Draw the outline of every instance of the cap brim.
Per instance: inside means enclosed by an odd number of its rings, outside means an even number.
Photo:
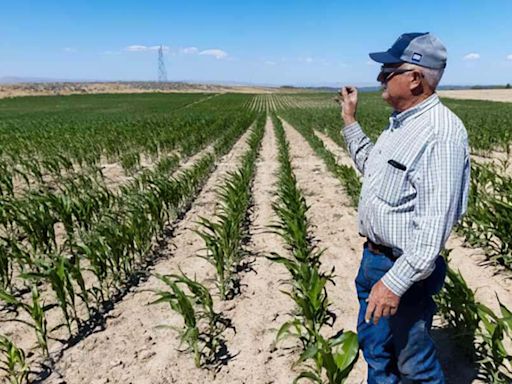
[[[377,62],[384,64],[391,64],[402,63],[403,61],[396,57],[392,55],[388,52],[387,51],[385,52],[378,52],[370,53],[369,55],[371,59]]]

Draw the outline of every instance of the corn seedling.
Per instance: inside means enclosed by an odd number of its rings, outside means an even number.
[[[0,363],[0,370],[5,372],[10,384],[21,384],[25,382],[29,373],[29,368],[26,362],[25,354],[23,350],[19,348],[13,343],[7,337],[0,335],[0,351],[2,355],[2,359]]]
[[[183,274],[181,275],[156,275],[160,280],[166,284],[169,289],[168,291],[160,290],[154,292],[159,298],[150,304],[167,303],[170,305],[171,309],[182,316],[184,324],[182,328],[171,326],[166,326],[178,332],[180,336],[180,344],[186,343],[187,347],[186,351],[192,352],[194,356],[194,362],[197,367],[214,363],[224,342],[222,336],[222,334],[225,328],[220,315],[214,311],[212,298],[207,288],[198,282],[187,277]]]
[[[237,271],[246,252],[243,248],[243,244],[246,238],[246,228],[244,228],[251,197],[251,183],[254,173],[256,156],[263,136],[264,116],[260,116],[256,124],[256,128],[248,139],[249,149],[242,159],[242,163],[238,170],[228,173],[221,186],[217,188],[216,194],[220,204],[213,219],[201,218],[199,222],[200,228],[196,231],[205,243],[207,255],[203,257],[215,267],[216,273],[216,284],[222,301],[236,293],[237,281]]]
[[[41,302],[39,291],[35,285],[33,284],[31,294],[31,305],[23,302],[12,295],[4,291],[0,291],[0,300],[1,300],[8,305],[23,309],[31,318],[32,322],[27,322],[16,318],[11,321],[17,321],[28,325],[34,329],[40,347],[45,357],[49,357],[48,344],[48,335],[47,322],[45,313],[56,305],[52,304],[46,305]]]
[[[72,279],[76,278],[78,283],[81,288],[84,295],[87,295],[83,278],[79,269],[76,269],[77,265],[72,263],[65,257],[61,255],[52,255],[49,261],[39,260],[36,262],[39,272],[35,272],[23,274],[22,277],[33,280],[35,285],[39,281],[43,281],[49,283],[56,296],[58,305],[62,311],[69,334],[72,335],[71,325],[72,321],[76,321],[78,326],[80,326],[80,320],[77,314],[77,307],[75,290]]]

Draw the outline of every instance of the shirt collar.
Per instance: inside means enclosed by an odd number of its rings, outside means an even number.
[[[389,126],[391,130],[396,129],[403,125],[404,122],[410,118],[418,117],[419,116],[430,109],[436,105],[440,102],[438,95],[437,96],[436,92],[420,103],[404,111],[400,112],[394,111],[389,118],[390,126]]]

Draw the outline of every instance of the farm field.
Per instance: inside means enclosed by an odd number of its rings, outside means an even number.
[[[300,376],[300,382],[364,383],[367,368],[358,350],[355,332],[358,305],[354,283],[364,241],[358,234],[355,215],[361,181],[344,146],[338,108],[330,93],[265,94],[200,93],[144,94],[20,97],[0,100],[0,365],[5,382],[82,383],[290,383]],[[440,310],[433,330],[448,383],[510,383],[512,379],[512,171],[512,109],[508,104],[486,101],[442,99],[466,124],[472,149],[471,197],[467,214],[451,236],[445,251],[450,267],[445,288],[436,299]],[[386,126],[391,111],[377,94],[361,94],[358,121],[374,140]]]
[[[475,100],[483,100],[505,102],[512,102],[512,89],[470,89],[468,90],[445,90],[439,91],[440,96],[450,98],[456,99]]]

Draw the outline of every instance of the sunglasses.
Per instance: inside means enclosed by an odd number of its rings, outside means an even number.
[[[408,72],[413,71],[415,70],[413,69],[403,69],[391,67],[386,67],[382,66],[378,76],[377,81],[381,83],[386,83],[394,76]]]

